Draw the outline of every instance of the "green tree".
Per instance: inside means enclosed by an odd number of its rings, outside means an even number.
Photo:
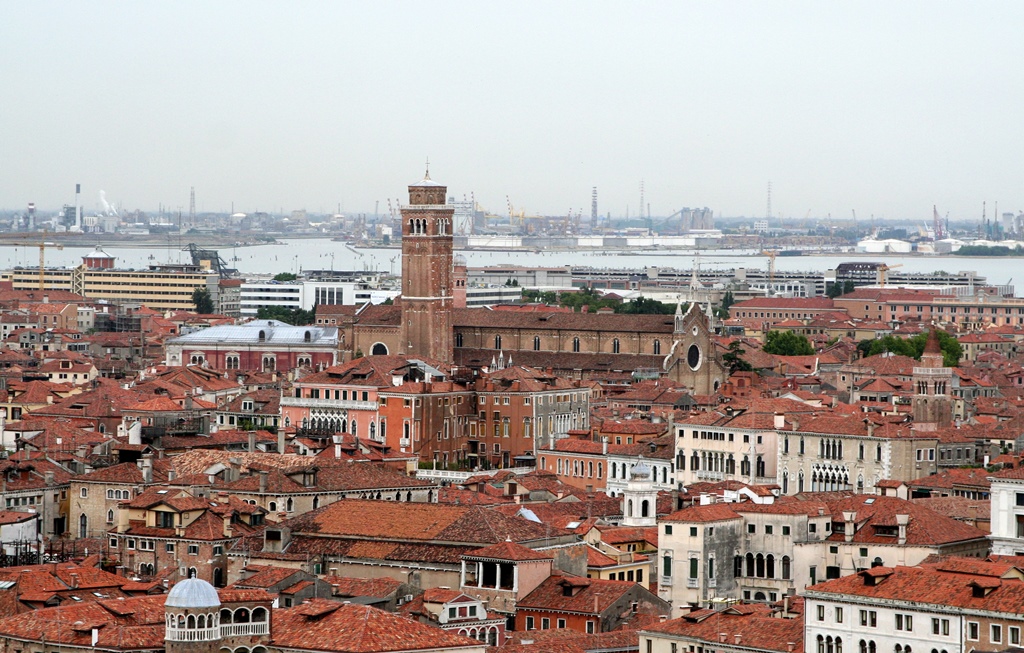
[[[855,291],[855,283],[851,280],[846,280],[843,284],[843,290],[842,294],[847,294],[851,293]]]
[[[269,306],[259,308],[257,312],[257,319],[274,320],[297,326],[314,324],[315,320],[315,309],[309,311],[297,308],[293,309],[282,306]]]
[[[828,285],[826,292],[826,296],[833,299],[841,295],[843,290],[842,284],[836,283],[832,283]]]
[[[615,308],[615,313],[631,314],[670,315],[674,313],[675,309],[673,305],[667,304],[653,299],[642,297],[638,297],[628,302],[618,304]]]
[[[815,351],[809,340],[805,336],[799,335],[791,331],[770,331],[767,335],[763,351],[770,354],[788,356],[813,355]]]
[[[922,332],[910,338],[904,338],[894,335],[888,335],[880,339],[863,341],[858,344],[858,348],[864,356],[873,356],[888,352],[917,359],[921,359],[927,340],[927,332]],[[943,365],[950,367],[956,367],[962,355],[962,347],[956,338],[942,330],[938,330],[937,334],[943,355]]]
[[[730,291],[726,291],[723,296],[721,302],[721,308],[727,311],[735,302],[734,294]]]
[[[273,279],[274,281],[283,282],[294,281],[297,279],[297,275],[293,273],[286,272],[282,272],[274,276]]]
[[[752,371],[753,366],[741,357],[746,353],[739,340],[734,340],[729,344],[727,353],[722,356],[722,361],[729,369],[731,374],[740,371]]]
[[[214,304],[211,296],[208,290],[204,287],[198,287],[193,291],[192,300],[196,308],[196,313],[201,314],[213,314],[215,310]]]
[[[591,313],[598,309],[607,307],[614,309],[617,305],[621,304],[621,300],[608,298],[605,298],[594,290],[590,288],[583,288],[576,292],[566,293],[562,293],[559,300],[561,305],[570,308],[576,312],[580,312],[583,306],[588,306]]]

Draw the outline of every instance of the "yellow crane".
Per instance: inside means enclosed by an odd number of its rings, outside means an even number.
[[[48,242],[42,240],[37,242],[3,242],[4,245],[23,247],[37,247],[39,250],[39,291],[45,290],[45,250],[48,246],[62,251],[64,246],[58,243]]]
[[[772,249],[768,250],[763,250],[760,254],[768,257],[769,261],[769,268],[768,295],[770,296],[774,295],[775,265],[775,260],[779,250]]]
[[[888,280],[888,272],[893,269],[898,268],[903,266],[903,264],[887,265],[889,264],[882,263],[877,267],[878,281],[878,285],[884,288]]]

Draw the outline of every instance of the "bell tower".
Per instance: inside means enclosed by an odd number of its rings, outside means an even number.
[[[912,401],[913,429],[920,431],[931,431],[952,425],[953,409],[952,391],[953,369],[944,365],[944,358],[936,326],[932,325],[927,335],[924,349],[920,361],[920,365],[913,368],[913,381],[915,392]]]
[[[453,342],[451,312],[454,302],[453,257],[453,221],[454,207],[446,205],[446,187],[430,179],[428,167],[424,180],[409,186],[409,205],[401,207],[402,223],[402,316],[400,352],[406,355],[418,355],[447,363],[451,363]]]

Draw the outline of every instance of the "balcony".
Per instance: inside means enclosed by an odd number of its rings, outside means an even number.
[[[697,479],[703,481],[720,481],[725,480],[725,473],[723,472],[706,470],[697,470],[696,475]]]
[[[287,397],[282,397],[280,402],[282,406],[286,406],[310,408],[317,408],[333,410],[351,410],[376,411],[378,407],[377,401],[365,401],[322,399]]]
[[[239,636],[250,636],[267,635],[269,632],[269,622],[266,621],[262,622],[241,623],[231,624],[220,624],[220,637]]]
[[[670,587],[672,584],[672,576],[661,576],[659,580],[659,587]]]
[[[219,634],[217,628],[194,629],[176,628],[167,628],[165,638],[170,641],[181,641],[185,642],[192,641],[198,642],[203,641],[213,641],[219,639],[222,635],[223,625]]]
[[[688,578],[686,584],[688,589],[689,588],[698,588],[699,584],[699,579],[695,578]]]

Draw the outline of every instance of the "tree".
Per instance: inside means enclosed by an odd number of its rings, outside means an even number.
[[[775,355],[790,356],[813,355],[815,351],[809,340],[805,336],[799,335],[791,331],[770,331],[767,335],[763,351]]]
[[[211,296],[208,290],[204,287],[198,287],[193,291],[192,300],[195,305],[197,314],[213,314],[215,310],[214,304]]]
[[[858,344],[858,350],[865,356],[873,356],[888,352],[895,354],[909,357],[919,360],[923,353],[927,338],[927,332],[922,332],[910,338],[904,338],[894,335],[888,335],[882,338],[874,340],[865,340]],[[943,364],[948,367],[955,367],[962,356],[962,347],[955,337],[942,330],[937,330],[937,335],[943,354]]]
[[[847,294],[851,293],[855,291],[855,285],[853,280],[846,280],[843,284],[843,290],[842,294]]]
[[[752,371],[753,367],[749,362],[745,361],[742,357],[745,353],[739,340],[734,340],[729,344],[727,353],[722,356],[723,363],[729,368],[730,374],[741,371]]]
[[[258,309],[256,319],[271,320],[275,320],[297,326],[313,324],[315,320],[315,309],[309,311],[298,308],[292,309],[282,306],[266,306]]]
[[[274,281],[283,282],[294,281],[297,279],[297,275],[293,273],[286,272],[282,272],[274,276],[273,279]]]
[[[828,285],[826,292],[826,296],[833,299],[837,297],[842,295],[843,291],[842,284],[838,283],[832,283]]]
[[[622,303],[615,307],[615,312],[626,314],[670,315],[674,313],[675,309],[673,305],[667,304],[653,299],[642,297],[638,297],[628,302]]]

